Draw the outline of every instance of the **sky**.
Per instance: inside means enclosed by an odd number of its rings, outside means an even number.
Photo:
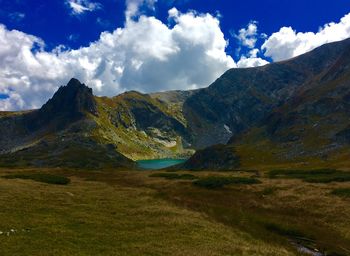
[[[59,86],[66,84],[72,76],[77,78],[93,89],[96,95],[113,96],[128,90],[147,92],[194,89],[208,86],[228,69],[261,66],[273,62],[285,60],[307,52],[323,44],[350,38],[350,0],[293,0],[238,1],[232,0],[48,0],[0,0],[0,110],[17,110],[38,108],[50,98]]]

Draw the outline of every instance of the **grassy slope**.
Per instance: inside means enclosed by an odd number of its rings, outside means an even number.
[[[32,110],[26,110],[24,111],[0,111],[0,117],[6,117],[10,116],[21,115],[23,114],[32,112]]]
[[[347,50],[332,67],[313,79],[310,83],[306,85],[288,102],[275,111],[279,113],[281,119],[266,122],[262,127],[252,129],[236,140],[237,150],[242,159],[242,163],[249,165],[264,164],[286,164],[290,163],[313,168],[322,167],[334,167],[343,168],[349,166],[349,153],[350,147],[349,143],[339,142],[335,135],[350,125],[349,119],[349,115],[347,110],[349,105],[346,97],[350,92],[349,87],[350,71],[346,69],[339,73],[333,71],[336,70],[343,70],[339,66],[347,66],[349,62],[350,51]],[[334,76],[334,78],[329,80],[324,78],[328,76]],[[271,134],[267,131],[277,129],[277,130]],[[294,136],[296,139],[286,139]]]
[[[0,231],[10,233],[9,237],[5,234],[0,235],[0,254],[5,255],[107,255],[294,255],[279,244],[272,244],[253,237],[247,233],[220,223],[202,213],[176,206],[172,203],[160,198],[158,193],[152,186],[173,185],[173,182],[166,182],[147,177],[148,173],[122,172],[114,172],[98,173],[88,172],[48,170],[71,178],[71,184],[64,186],[52,185],[26,180],[0,179],[0,216],[1,220]],[[1,170],[1,176],[10,171]],[[16,230],[12,234],[11,229]]]
[[[40,166],[61,167],[84,168],[90,169],[129,166],[130,168],[134,166],[133,162],[117,152],[114,149],[102,144],[97,143],[91,139],[90,134],[85,135],[70,133],[66,134],[56,134],[43,136],[42,141],[27,148],[8,154],[2,154],[0,158],[0,166],[5,167],[19,167]]]
[[[245,169],[256,168],[262,169],[277,168],[289,169],[290,168],[305,168],[309,169],[322,168],[346,168],[350,165],[350,160],[348,157],[350,148],[348,145],[330,153],[327,158],[317,157],[308,155],[304,156],[299,156],[294,158],[290,157],[287,160],[285,156],[296,150],[294,144],[280,144],[271,140],[258,129],[253,129],[246,135],[241,137],[242,139],[235,144],[235,152],[240,158],[241,168]],[[317,141],[315,138],[313,147],[316,147]],[[310,134],[309,140],[313,136]],[[321,141],[319,141],[320,145]],[[308,144],[309,148],[310,144]]]
[[[158,140],[158,138],[146,133],[146,129],[139,129],[136,122],[142,122],[142,120],[136,120],[132,112],[132,108],[138,108],[150,113],[155,112],[161,116],[168,119],[172,118],[184,126],[186,125],[184,118],[181,112],[181,107],[176,104],[172,104],[162,101],[158,98],[136,92],[128,92],[112,98],[102,97],[95,97],[97,107],[98,115],[94,115],[90,113],[85,113],[87,118],[83,118],[86,123],[77,123],[74,121],[69,125],[65,131],[57,132],[55,127],[46,127],[42,130],[29,136],[26,132],[26,127],[21,127],[25,125],[12,125],[19,131],[15,138],[21,138],[28,137],[28,142],[18,141],[19,145],[18,149],[34,146],[42,140],[52,141],[54,139],[61,140],[63,136],[70,135],[76,136],[77,132],[81,137],[94,140],[101,144],[113,144],[117,147],[117,151],[133,160],[172,157],[186,157],[193,152],[190,150],[184,150],[183,148],[181,135],[175,132],[172,127],[165,127],[164,130],[170,130],[170,134],[161,134],[166,141]],[[0,118],[12,117],[22,115],[31,111],[23,111],[21,112],[0,112]],[[10,125],[7,129],[14,129]],[[60,121],[54,124],[59,125]],[[167,140],[169,140],[169,144],[167,146]],[[66,161],[62,157],[61,161]],[[74,129],[70,128],[74,125]]]
[[[349,40],[323,46],[313,51],[290,60],[253,69],[237,69],[229,70],[212,85],[191,97],[185,106],[194,115],[190,117],[189,126],[201,134],[200,138],[206,138],[206,134],[214,130],[213,137],[224,132],[219,129],[211,129],[204,123],[209,120],[229,125],[232,131],[241,122],[243,134],[235,133],[226,152],[233,152],[232,147],[239,157],[242,168],[260,167],[273,165],[298,166],[312,168],[335,166],[341,168],[348,166],[350,162],[349,157],[350,143],[349,145],[350,124],[349,120],[350,94],[349,84],[350,78],[349,62],[350,56]],[[217,159],[207,158],[209,162],[218,163]],[[226,147],[222,147],[217,151],[224,152]],[[214,149],[210,155],[215,155]],[[217,97],[224,94],[226,97]],[[193,122],[191,127],[191,118]]]
[[[153,93],[149,94],[152,99],[162,102],[166,107],[164,108],[165,112],[174,117],[186,126],[187,126],[187,121],[184,116],[183,109],[184,102],[191,96],[196,92],[196,90],[193,90],[189,91],[170,91],[157,93]]]
[[[179,109],[170,107],[165,103],[146,95],[135,92],[129,92],[113,98],[99,97],[95,97],[98,104],[99,117],[92,117],[97,122],[98,126],[94,133],[94,136],[98,141],[106,143],[114,143],[117,147],[119,152],[133,160],[159,158],[174,157],[182,157],[191,153],[183,149],[180,135],[171,139],[177,140],[177,145],[173,147],[167,147],[142,131],[137,129],[133,115],[130,112],[131,105],[134,107],[143,107],[141,102],[146,102],[155,107],[166,115],[171,116],[178,120],[181,124],[185,121]],[[111,122],[111,118],[118,113],[121,117],[123,124],[119,123],[117,127]]]

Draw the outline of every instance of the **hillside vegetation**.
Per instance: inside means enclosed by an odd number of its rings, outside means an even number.
[[[194,170],[248,168],[258,165],[262,166],[287,164],[314,167],[347,167],[350,147],[349,133],[350,81],[350,39],[343,41],[327,44],[301,56],[285,61],[254,68],[236,69],[229,70],[208,87],[188,92],[174,91],[147,94],[131,91],[111,98],[94,96],[92,90],[74,78],[66,86],[62,86],[55,94],[41,109],[22,112],[0,112],[0,161],[3,165],[56,166],[81,167],[98,168],[105,166],[133,166],[132,160],[166,158],[186,158],[198,152],[181,167]],[[79,160],[80,155],[89,160],[86,164]],[[93,157],[93,151],[99,156]],[[44,152],[49,152],[44,156],[40,156]],[[73,164],[75,156],[78,160]]]

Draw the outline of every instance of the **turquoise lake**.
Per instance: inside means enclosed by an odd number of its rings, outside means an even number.
[[[152,170],[162,169],[168,167],[179,164],[183,163],[188,159],[155,159],[153,160],[141,160],[137,161],[138,166],[143,169]]]

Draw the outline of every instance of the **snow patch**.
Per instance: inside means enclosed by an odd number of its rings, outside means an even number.
[[[224,127],[227,132],[231,134],[232,134],[232,132],[229,127],[229,125],[228,127],[225,123]]]

